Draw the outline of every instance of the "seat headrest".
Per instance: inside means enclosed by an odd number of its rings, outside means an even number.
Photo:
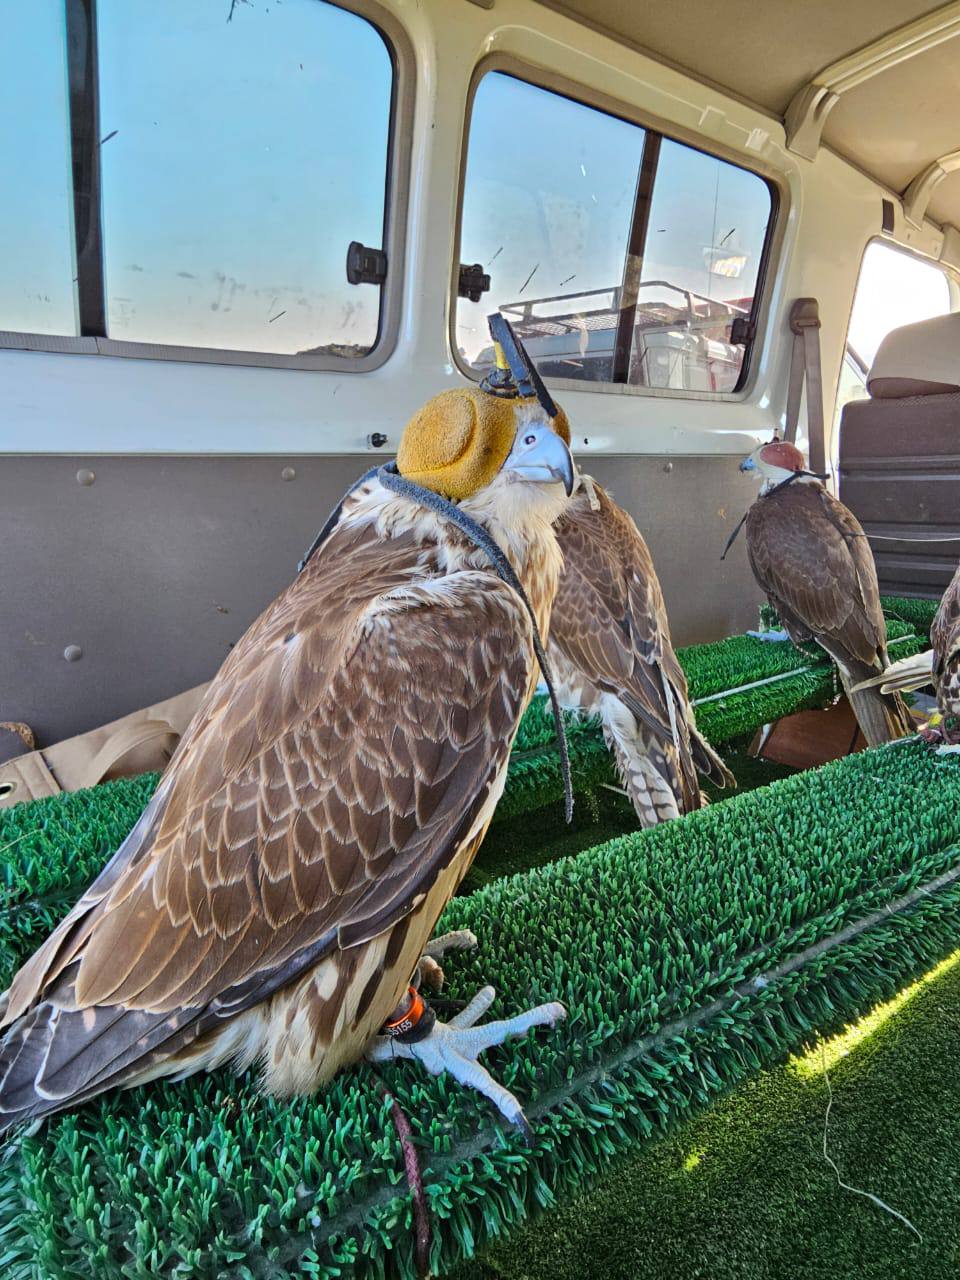
[[[867,389],[873,398],[892,398],[960,392],[960,312],[936,317],[892,330],[882,341],[874,359],[867,381]]]

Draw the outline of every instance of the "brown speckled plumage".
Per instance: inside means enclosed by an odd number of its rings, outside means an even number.
[[[747,551],[753,572],[794,643],[802,646],[815,641],[836,661],[846,690],[887,667],[886,632],[872,552],[860,524],[845,506],[830,495],[820,483],[805,477],[758,498],[750,509],[746,522]],[[909,717],[898,694],[884,695],[872,687],[848,695],[867,742],[873,745],[913,732]]]
[[[686,678],[673,649],[661,589],[647,545],[631,517],[593,481],[576,494],[556,527],[564,564],[552,615],[550,655],[562,684],[561,696],[566,706],[600,716],[621,777],[644,827],[700,807],[703,802],[697,779],[698,769],[722,785],[733,782],[728,770],[697,730],[688,697]],[[591,488],[596,497],[596,510],[590,498]]]
[[[308,567],[243,635],[214,680],[144,814],[116,856],[44,946],[18,972],[8,993],[0,1058],[0,1128],[76,1104],[110,1087],[236,1062],[261,1064],[265,1087],[279,1094],[310,1091],[358,1056],[395,1006],[445,905],[466,872],[502,788],[512,739],[537,678],[530,623],[522,602],[460,533],[373,481],[348,501],[340,523]],[[489,492],[478,518],[505,544],[546,633],[559,562],[550,523],[558,509],[520,529],[499,530]]]
[[[933,653],[932,671],[939,711],[945,717],[960,717],[960,567],[958,567],[942,598],[931,628],[930,636]]]

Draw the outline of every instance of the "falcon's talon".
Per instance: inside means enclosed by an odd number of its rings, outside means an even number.
[[[461,1084],[482,1093],[508,1121],[520,1128],[528,1142],[532,1141],[532,1132],[517,1098],[496,1080],[477,1060],[479,1054],[490,1048],[503,1044],[508,1038],[524,1035],[532,1027],[555,1024],[566,1017],[566,1008],[557,1001],[537,1006],[513,1017],[476,1025],[491,1006],[496,994],[493,987],[485,986],[479,990],[466,1007],[446,1023],[437,1021],[427,1036],[415,1043],[408,1043],[388,1036],[378,1035],[367,1050],[368,1059],[375,1062],[402,1057],[419,1060],[429,1073],[436,1076],[448,1072]]]
[[[418,987],[422,985],[436,994],[442,990],[445,980],[444,970],[429,953],[425,952],[422,956],[415,976],[414,983]]]
[[[471,930],[461,929],[448,932],[431,939],[424,950],[424,955],[435,960],[443,956],[449,951],[471,950],[477,948],[478,940],[476,936]]]
[[[478,946],[478,939],[472,931],[464,929],[447,932],[438,936],[430,941],[424,949],[414,980],[414,986],[424,985],[433,992],[438,993],[444,988],[445,974],[438,960],[448,952],[471,950]]]

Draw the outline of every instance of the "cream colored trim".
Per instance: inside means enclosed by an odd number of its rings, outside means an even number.
[[[950,224],[945,224],[944,229],[943,242],[939,260],[942,265],[956,273],[960,273],[960,229]],[[955,277],[952,282],[954,300],[957,296],[958,284]]]
[[[795,94],[784,116],[788,148],[809,160],[815,160],[826,119],[842,94],[872,78],[960,34],[960,2],[954,1],[896,30],[825,68]]]
[[[929,165],[910,182],[902,196],[905,219],[916,228],[922,227],[929,202],[935,189],[949,174],[960,170],[960,149],[938,158]]]

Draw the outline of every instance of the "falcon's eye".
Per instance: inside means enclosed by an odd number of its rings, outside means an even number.
[[[532,434],[528,434],[524,439],[524,444],[531,445],[536,442],[536,436]]]

